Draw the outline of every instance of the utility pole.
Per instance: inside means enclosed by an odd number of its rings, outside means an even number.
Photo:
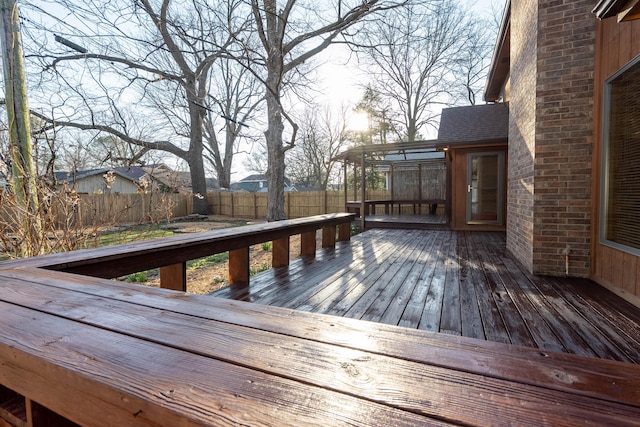
[[[5,99],[10,135],[10,144],[12,163],[12,187],[20,212],[18,212],[24,234],[21,240],[21,256],[30,256],[39,254],[42,250],[42,227],[39,214],[38,199],[35,171],[32,155],[30,120],[28,106],[18,8],[15,0],[0,0],[0,15],[1,21],[0,36],[5,86]]]

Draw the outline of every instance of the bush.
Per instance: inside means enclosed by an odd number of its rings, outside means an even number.
[[[263,251],[271,251],[272,249],[272,242],[270,241],[268,242],[263,242],[261,245]]]

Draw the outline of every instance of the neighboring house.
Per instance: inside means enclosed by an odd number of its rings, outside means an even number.
[[[159,190],[167,192],[177,192],[185,194],[189,194],[192,192],[191,177],[190,172],[186,171],[176,171],[163,164],[156,164],[142,167]],[[217,179],[213,178],[206,178],[207,191],[214,191],[220,189]]]
[[[589,277],[636,303],[640,301],[640,142],[640,30],[640,2],[607,0],[597,2],[582,0],[511,0],[506,6],[485,92],[486,102],[509,102],[506,223],[508,248],[532,273]]]
[[[146,172],[138,167],[118,167],[116,168],[100,168],[67,172],[68,171],[61,171],[55,172],[56,186],[59,190],[65,188],[69,190],[74,190],[79,193],[85,193],[92,194],[101,193],[106,194],[110,193],[115,194],[134,194],[140,192],[144,182],[143,177],[146,177]],[[111,170],[113,179],[108,183],[107,175]]]
[[[267,179],[265,174],[254,174],[244,178],[236,183],[232,184],[231,189],[252,192],[268,192],[268,186]],[[284,191],[297,191],[296,187],[292,185],[290,180],[286,177],[284,178],[285,186]]]

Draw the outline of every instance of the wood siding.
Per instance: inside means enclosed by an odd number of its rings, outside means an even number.
[[[602,136],[603,93],[605,80],[612,75],[635,57],[640,54],[640,20],[617,23],[615,17],[598,21],[597,32],[595,81],[594,120],[593,181],[592,255],[591,270],[591,275],[594,280],[620,294],[637,305],[640,305],[640,261],[638,257],[604,245],[599,243],[600,197],[600,191]]]

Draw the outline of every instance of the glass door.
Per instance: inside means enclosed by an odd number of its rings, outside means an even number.
[[[481,223],[502,225],[503,217],[504,152],[481,152],[479,153],[469,153],[467,159],[467,224]]]

